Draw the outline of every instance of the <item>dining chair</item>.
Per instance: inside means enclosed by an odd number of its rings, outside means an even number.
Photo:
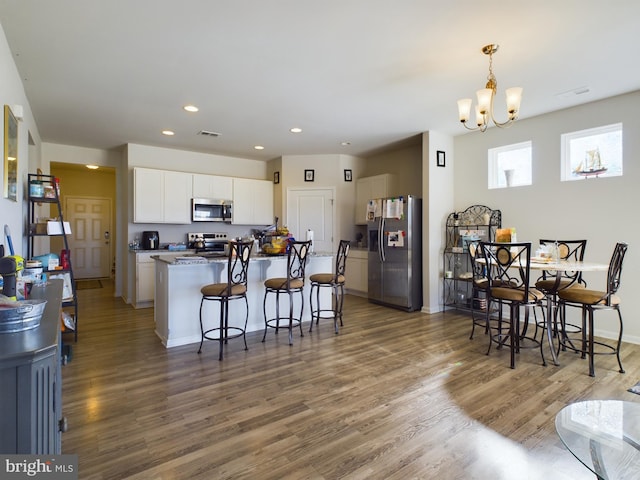
[[[482,254],[479,246],[480,240],[468,242],[469,255],[472,271],[472,293],[471,304],[472,330],[469,338],[473,339],[474,332],[476,326],[481,326],[487,334],[489,330],[489,323],[490,305],[488,293],[488,282],[485,265],[476,261]],[[475,316],[477,309],[484,313],[483,318]],[[480,296],[482,293],[483,297]]]
[[[623,321],[620,308],[621,298],[616,294],[620,286],[622,268],[625,255],[629,245],[620,241],[615,247],[609,265],[607,279],[606,290],[594,290],[583,288],[567,288],[558,291],[559,304],[563,307],[568,306],[580,308],[582,315],[581,339],[575,339],[575,343],[580,343],[580,347],[575,347],[573,342],[560,336],[560,343],[566,348],[581,353],[582,358],[589,357],[589,375],[595,377],[594,356],[600,354],[616,354],[620,373],[625,373],[620,358],[620,351],[623,328]],[[613,310],[617,312],[619,324],[619,330],[617,342],[615,346],[594,339],[594,311]],[[565,318],[564,308],[560,312],[560,324],[564,326]],[[595,350],[596,346],[603,347],[599,352]]]
[[[229,255],[227,263],[227,275],[226,282],[205,285],[201,289],[202,297],[200,307],[201,342],[197,354],[201,353],[204,340],[214,340],[219,342],[219,360],[223,360],[223,349],[228,340],[242,336],[244,340],[245,350],[248,350],[245,336],[247,325],[249,310],[247,298],[247,283],[249,262],[253,245],[253,242],[239,242],[231,241],[229,245]],[[246,311],[244,325],[229,326],[229,301],[244,298]],[[215,301],[220,303],[219,326],[206,329],[203,317],[203,307],[206,301]]]
[[[276,335],[281,327],[281,321],[285,319],[289,335],[289,344],[293,345],[293,328],[298,325],[300,329],[300,337],[304,336],[302,330],[302,322],[304,306],[303,292],[305,281],[305,272],[307,260],[310,249],[311,241],[288,241],[286,276],[266,279],[264,283],[265,291],[263,306],[265,328],[262,342],[264,342],[269,328],[274,328]],[[289,303],[289,314],[285,317],[280,316],[280,305],[281,295],[287,295]],[[275,316],[267,317],[267,301],[269,294],[275,294]],[[294,297],[295,293],[300,293],[300,309],[298,317],[294,317],[293,311],[294,303]]]
[[[346,262],[350,247],[350,241],[346,240],[340,240],[335,262],[334,273],[318,273],[312,274],[309,278],[311,287],[310,294],[311,322],[309,332],[312,331],[314,320],[318,325],[320,318],[333,318],[335,334],[339,334],[338,318],[340,322],[340,326],[343,326],[343,317],[342,312],[344,293]],[[332,292],[332,308],[322,308],[320,304],[320,292],[322,288],[330,288]],[[314,310],[314,289],[316,294],[316,307]],[[332,317],[323,317],[322,315],[330,312]]]
[[[493,343],[497,344],[499,349],[504,345],[508,345],[510,349],[510,368],[515,368],[515,355],[520,352],[520,348],[539,348],[543,364],[546,365],[541,339],[536,339],[537,327],[533,336],[526,336],[526,326],[528,322],[528,310],[537,306],[542,307],[541,301],[545,297],[540,291],[530,286],[531,242],[511,243],[481,242],[480,246],[487,271],[489,299],[498,304],[498,317],[496,325],[490,325],[489,335],[490,339],[487,354],[489,354]],[[503,320],[502,305],[507,305],[509,309],[509,320]],[[520,307],[525,308],[524,326],[521,331],[520,322]]]
[[[549,313],[553,312],[553,321],[554,329],[553,333],[556,337],[558,333],[558,327],[557,292],[562,289],[567,288],[582,288],[586,287],[586,282],[583,278],[582,271],[563,271],[559,272],[544,270],[534,285],[537,289],[543,292],[550,303]],[[539,239],[540,245],[551,246],[558,246],[559,259],[567,261],[583,261],[587,242],[587,240],[565,240]],[[572,324],[566,324],[560,333],[566,338],[566,333],[580,333],[580,327]],[[547,322],[540,322],[539,327],[546,328]]]

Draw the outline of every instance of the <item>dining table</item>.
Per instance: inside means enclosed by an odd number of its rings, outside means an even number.
[[[547,340],[554,365],[559,366],[558,356],[554,347],[553,338],[553,321],[554,317],[553,312],[553,299],[554,295],[558,290],[564,272],[599,272],[608,270],[609,264],[602,263],[568,260],[557,260],[550,257],[531,257],[529,264],[530,270],[541,271],[546,271],[551,276],[555,274],[556,279],[555,288],[548,290],[545,296],[546,302],[546,326]],[[486,263],[484,258],[479,258],[475,261],[481,264]],[[511,267],[525,266],[521,263],[514,263]]]

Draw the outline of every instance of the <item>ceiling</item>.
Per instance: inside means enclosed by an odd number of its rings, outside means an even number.
[[[0,21],[19,70],[42,141],[109,150],[130,142],[269,161],[282,155],[337,153],[365,156],[407,141],[430,129],[455,136],[466,132],[457,119],[456,99],[471,96],[486,83],[489,61],[480,49],[489,42],[501,45],[492,62],[498,82],[497,119],[505,120],[504,89],[516,85],[524,88],[520,119],[640,89],[639,1],[635,0],[600,1],[594,0],[480,1],[382,0],[181,0],[0,0]],[[181,108],[188,103],[199,107],[199,113],[187,113]],[[196,135],[202,130],[220,133],[217,137]],[[161,135],[163,128],[176,132],[171,138]],[[291,127],[301,127],[303,133],[291,134]]]

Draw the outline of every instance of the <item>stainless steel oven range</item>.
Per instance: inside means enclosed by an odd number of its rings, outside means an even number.
[[[228,253],[228,236],[226,232],[215,232],[213,233],[187,233],[187,239],[189,248],[194,249],[196,254],[207,256],[226,256]]]

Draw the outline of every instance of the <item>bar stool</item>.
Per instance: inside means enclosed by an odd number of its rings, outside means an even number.
[[[594,290],[582,288],[568,288],[558,291],[558,299],[561,307],[569,306],[581,308],[582,318],[581,338],[574,340],[580,347],[575,346],[569,337],[560,336],[560,346],[581,353],[582,358],[588,355],[589,367],[589,374],[591,378],[595,376],[594,355],[606,354],[615,355],[617,359],[620,373],[625,373],[621,362],[620,353],[623,330],[623,321],[620,306],[621,298],[616,294],[620,286],[623,261],[629,245],[620,241],[615,247],[610,261],[607,278],[606,290]],[[616,345],[594,340],[594,311],[612,310],[617,312],[619,330]],[[565,324],[565,311],[563,307],[560,311],[561,323],[561,329]]]
[[[499,348],[506,344],[510,347],[510,368],[515,368],[515,354],[525,347],[539,348],[543,365],[546,365],[542,344],[542,337],[539,341],[535,335],[526,337],[526,328],[528,321],[528,315],[525,316],[524,326],[521,332],[519,313],[520,307],[527,308],[541,307],[544,296],[541,292],[529,286],[530,274],[531,243],[497,243],[481,242],[480,246],[487,270],[489,300],[495,302],[499,305],[497,327],[490,327],[489,355],[493,341],[497,343]],[[509,305],[509,322],[503,321],[502,304]],[[524,344],[527,339],[528,345]]]
[[[227,266],[227,282],[206,285],[201,288],[202,298],[200,308],[201,341],[197,354],[201,353],[204,339],[219,341],[219,360],[223,360],[223,346],[228,340],[242,336],[244,340],[245,350],[248,350],[245,334],[248,320],[247,281],[248,268],[253,242],[237,242],[231,241],[229,245],[229,254]],[[205,301],[216,301],[220,303],[219,327],[205,329],[203,318],[203,306]],[[229,326],[229,300],[244,299],[246,307],[244,326]]]
[[[548,325],[553,325],[553,332],[548,331],[549,340],[550,346],[552,336],[558,335],[558,291],[567,288],[586,288],[586,281],[582,279],[582,271],[566,271],[558,272],[545,270],[535,283],[536,288],[545,294],[547,305],[547,312],[548,320],[542,322],[538,325],[546,329]],[[587,240],[562,240],[540,239],[539,242],[542,245],[558,245],[558,255],[560,260],[583,262]],[[578,333],[582,330],[578,325],[566,324],[560,333],[565,340],[568,333]],[[558,360],[554,358],[556,365]]]
[[[307,256],[309,252],[311,241],[288,241],[287,268],[286,277],[280,277],[267,279],[264,283],[265,291],[263,307],[265,322],[265,329],[262,342],[265,341],[268,328],[274,328],[276,335],[280,328],[280,324],[281,320],[287,320],[287,326],[289,333],[289,344],[293,345],[293,338],[292,331],[295,326],[299,326],[301,338],[303,336],[302,327],[302,319],[304,303],[303,293]],[[280,294],[286,294],[289,298],[289,313],[288,317],[281,317],[280,312]],[[268,294],[275,293],[275,317],[268,318],[266,307]],[[295,318],[293,315],[294,293],[300,293],[301,303],[299,317]]]
[[[333,318],[335,333],[339,334],[338,319],[340,320],[340,326],[343,326],[342,311],[344,292],[346,261],[350,246],[350,241],[341,239],[336,257],[334,273],[317,273],[310,276],[311,287],[310,294],[311,322],[309,332],[312,332],[314,320],[319,323],[320,318]],[[332,309],[321,308],[320,303],[320,290],[324,287],[332,288]],[[314,287],[316,294],[316,308],[314,309],[313,299],[314,297]],[[327,312],[331,312],[331,316],[321,316]]]

